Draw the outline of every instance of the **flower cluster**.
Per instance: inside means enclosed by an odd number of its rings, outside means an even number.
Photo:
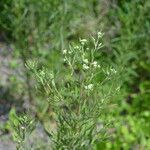
[[[83,64],[83,68],[84,70],[88,70],[89,68],[90,67],[86,64]]]
[[[54,142],[56,149],[63,145],[66,149],[72,149],[76,146],[76,149],[88,149],[89,147],[86,142],[93,143],[97,141],[97,137],[103,136],[104,131],[105,127],[105,119],[104,121],[99,117],[103,112],[103,108],[107,108],[104,102],[111,96],[120,89],[119,83],[117,82],[116,77],[117,76],[116,71],[114,67],[99,65],[103,63],[102,60],[96,57],[99,50],[102,47],[101,38],[104,35],[100,32],[98,32],[97,38],[93,38],[94,42],[88,47],[88,41],[85,39],[81,39],[78,45],[71,44],[68,49],[64,49],[62,52],[65,63],[64,68],[60,69],[60,74],[55,75],[55,74],[46,69],[38,70],[38,75],[37,73],[38,81],[45,92],[51,107],[55,114],[54,118],[57,127],[55,132],[50,132],[51,137]],[[20,128],[24,131],[24,125]],[[66,140],[64,140],[64,132],[66,136]],[[69,139],[73,136],[74,138]],[[35,64],[30,64],[33,66]],[[86,145],[81,145],[85,143]],[[78,139],[81,137],[81,140]]]
[[[102,32],[98,32],[98,38],[101,38],[104,34]]]
[[[88,41],[85,39],[80,39],[81,46],[82,45],[86,45],[84,44]]]
[[[109,75],[107,76],[115,74],[118,72],[113,68],[109,68],[111,69],[108,69],[105,71],[106,75]]]
[[[91,67],[98,68],[100,68],[100,66],[97,61],[94,61],[91,63],[89,63],[88,59],[83,59],[83,68],[84,70],[88,70],[90,68],[90,64],[91,64]]]
[[[90,84],[86,86],[85,87],[86,90],[91,90],[92,92],[93,88],[93,84]]]
[[[96,62],[98,61],[93,61],[95,62],[92,62],[93,67],[96,68],[100,68],[100,65]]]
[[[69,51],[66,49],[64,49],[63,52],[64,55],[68,54],[66,53],[71,54],[72,52],[70,49]]]

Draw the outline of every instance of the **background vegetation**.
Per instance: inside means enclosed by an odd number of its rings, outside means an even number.
[[[89,41],[91,41],[91,36],[95,37],[98,31],[102,31],[104,35],[102,38],[104,47],[101,50],[101,56],[95,56],[96,60],[103,64],[104,70],[108,68],[106,64],[109,64],[117,70],[119,75],[117,82],[121,85],[120,91],[111,98],[107,104],[107,111],[104,109],[102,118],[110,125],[106,128],[107,132],[110,136],[99,140],[93,145],[92,149],[125,150],[133,149],[146,150],[150,149],[150,60],[150,12],[150,0],[72,0],[1,0],[0,5],[0,80],[0,146],[6,141],[9,143],[17,138],[12,138],[16,133],[16,126],[30,122],[34,124],[31,120],[23,116],[28,113],[38,125],[35,130],[45,135],[55,128],[54,116],[53,111],[46,100],[47,97],[42,86],[38,86],[38,90],[35,89],[36,81],[31,71],[25,65],[28,60],[35,60],[38,64],[38,68],[40,71],[43,67],[60,74],[59,78],[64,77],[67,73],[63,71],[62,53],[63,49],[69,49],[71,43],[77,44],[80,38],[85,38]],[[34,145],[35,149],[47,149],[50,142],[45,139],[39,142],[33,143],[32,137],[28,145]],[[33,131],[32,126],[29,126],[29,131]],[[89,47],[92,48],[92,42],[89,43]],[[95,79],[94,83],[98,80]],[[23,117],[18,117],[18,115]],[[18,136],[17,143],[19,138]]]

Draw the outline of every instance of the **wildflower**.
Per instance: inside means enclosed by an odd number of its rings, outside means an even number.
[[[88,59],[83,59],[83,62],[87,64],[89,62]]]
[[[25,127],[23,126],[20,128],[23,130],[25,130]]]
[[[98,38],[100,38],[104,35],[103,34],[102,32],[98,32]]]
[[[78,49],[79,49],[79,46],[76,46],[73,48]]]
[[[72,52],[73,51],[68,51],[68,54],[71,54]]]
[[[65,63],[67,61],[65,57],[63,60]]]
[[[84,43],[88,41],[85,39],[81,39],[80,42],[84,42]]]
[[[91,64],[95,67],[97,67],[97,61],[95,61]]]
[[[95,61],[91,64],[96,68],[100,68],[100,65],[96,62],[98,61]]]
[[[83,46],[87,41],[86,39],[81,39],[80,41]]]
[[[113,68],[111,68],[110,71],[115,74],[118,72]]]
[[[63,54],[66,54],[67,52],[67,50],[65,48],[63,51]]]
[[[87,70],[88,68],[89,70],[89,66],[85,64],[83,64],[83,69]]]
[[[100,68],[100,65],[97,65],[97,68]]]
[[[93,90],[93,84],[90,84],[84,87],[86,88],[84,89],[89,90]]]

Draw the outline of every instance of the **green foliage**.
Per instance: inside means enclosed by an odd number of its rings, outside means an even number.
[[[24,115],[19,115],[19,117],[16,113],[15,109],[12,109],[10,112],[9,117],[9,121],[7,123],[7,129],[12,131],[13,139],[17,144],[16,149],[19,150],[23,150],[28,149],[28,146],[26,145],[26,141],[28,138],[30,134],[31,134],[35,127],[34,120],[26,114]]]
[[[114,24],[112,26],[116,29],[114,32],[114,37],[112,37],[112,39],[110,43],[110,47],[114,49],[119,53],[118,58],[118,59],[122,64],[125,68],[126,71],[128,75],[129,76],[124,79],[129,83],[134,84],[135,80],[138,76],[138,74],[140,70],[140,65],[141,61],[146,60],[148,64],[149,63],[148,59],[150,55],[149,54],[149,46],[150,48],[149,41],[149,34],[150,17],[149,13],[150,3],[148,0],[144,1],[135,0],[130,2],[122,1],[120,3],[121,7],[111,8],[109,14],[109,19],[111,19],[109,23],[110,23]]]
[[[114,34],[110,35],[112,39],[109,45],[109,49],[115,49],[115,53],[111,52],[113,61],[121,63],[124,71],[122,81],[124,83],[119,97],[116,98],[119,108],[115,112],[115,116],[118,121],[118,125],[114,127],[117,131],[113,135],[115,138],[108,144],[109,146],[103,149],[137,149],[149,149],[149,125],[149,98],[149,82],[150,78],[149,73],[149,63],[150,65],[149,56],[150,58],[149,49],[150,48],[149,41],[149,33],[150,17],[149,13],[150,3],[148,0],[144,1],[134,0],[136,1],[118,1],[118,5],[116,4],[117,7],[111,7],[107,15],[110,20],[106,23],[112,30],[110,31]]]
[[[97,149],[106,149],[110,150],[119,149],[123,149],[125,150],[137,148],[138,149],[148,149],[150,148],[149,141],[149,124],[147,120],[147,119],[142,118],[138,119],[138,123],[137,120],[137,118],[132,116],[129,116],[124,119],[124,117],[118,117],[116,125],[114,125],[114,130],[110,139],[108,142],[101,143],[97,145]]]
[[[150,44],[149,40],[150,30],[150,0],[115,0],[111,1],[107,0],[39,0],[0,0],[0,36],[3,35],[6,41],[11,44],[13,51],[9,67],[17,73],[10,76],[9,81],[9,88],[13,95],[21,100],[25,99],[29,99],[35,109],[37,119],[40,120],[51,140],[52,137],[56,150],[64,146],[76,149],[75,144],[79,147],[82,145],[82,149],[94,148],[97,149],[140,149],[145,150],[149,149],[150,137],[149,129],[150,116],[149,112],[150,86],[150,50]],[[8,126],[9,131],[11,131],[13,135],[17,135],[18,141],[25,141],[21,138],[27,133],[21,131],[21,124],[30,123],[22,116],[18,118],[13,109],[10,113],[10,122],[15,122]],[[92,57],[94,48],[92,42],[88,42],[90,38],[89,34],[94,32],[103,26],[106,33],[103,37],[105,47],[95,52]],[[112,103],[116,104],[115,109],[111,108],[108,99],[116,92],[116,88],[121,82],[122,86],[119,94],[111,98]],[[26,61],[35,76],[31,79],[31,72],[25,68]],[[100,133],[95,133],[97,124],[103,127]],[[111,118],[115,119],[114,124],[106,129],[106,125],[110,123]],[[78,37],[86,37],[88,40],[80,40],[80,44],[78,44]],[[38,83],[36,92],[33,87],[36,80]],[[93,119],[93,115],[101,114],[99,118]],[[107,141],[104,140],[107,134],[111,135]],[[116,80],[119,73],[121,78]],[[32,60],[38,61],[37,65]],[[86,118],[85,114],[92,117]],[[83,100],[87,101],[83,106]],[[55,128],[51,128],[52,124],[54,124]],[[68,46],[70,40],[72,44]],[[61,52],[64,53],[62,59]],[[17,68],[21,68],[19,73]],[[78,115],[78,111],[83,112]],[[20,127],[21,134],[18,132]],[[56,132],[52,133],[53,129]]]
[[[0,23],[0,27],[7,34],[6,38],[7,42],[13,43],[13,52],[14,50],[13,57],[16,59],[21,59],[23,66],[27,60],[35,58],[39,60],[43,65],[49,64],[49,54],[52,49],[62,49],[65,45],[67,40],[76,39],[80,28],[82,28],[82,17],[86,16],[86,14],[93,11],[89,8],[92,1],[88,3],[84,0],[78,2],[74,0],[66,0],[68,1],[60,0],[44,0],[40,1],[32,0],[14,0],[10,1],[8,0],[6,1],[1,1],[1,8],[2,6],[1,13],[2,11],[1,17],[2,19]],[[24,68],[25,86],[28,96],[29,101],[33,104],[34,92],[31,92],[32,90],[31,78],[29,72]]]
[[[53,48],[53,47],[57,48],[61,46],[62,50],[65,45],[66,39],[70,40],[72,39],[76,39],[80,32],[84,34],[82,30],[84,23],[90,16],[93,12],[93,4],[92,0],[87,3],[85,0],[75,1],[77,0],[54,0],[56,1],[50,0],[44,0],[40,1],[32,0],[21,0],[23,1],[16,0],[8,1],[1,1],[2,13],[2,18],[5,18],[1,22],[0,27],[5,28],[11,35],[14,40],[19,40],[15,43],[23,43],[20,45],[26,45],[29,49],[28,44],[31,48],[36,45],[36,51],[42,42],[42,46],[50,41],[50,47]],[[3,17],[4,14],[7,17]],[[32,53],[33,50],[29,52]]]
[[[50,106],[54,113],[54,118],[56,125],[56,131],[49,133],[50,137],[54,143],[54,149],[92,149],[94,144],[99,141],[101,141],[105,138],[107,132],[105,130],[106,126],[108,122],[104,120],[108,117],[105,113],[108,106],[108,99],[114,95],[119,89],[120,84],[118,84],[117,79],[117,71],[112,66],[104,64],[104,62],[97,61],[96,58],[101,57],[101,53],[100,50],[102,46],[101,39],[102,33],[98,32],[97,39],[93,38],[93,46],[89,48],[87,39],[80,39],[80,44],[72,44],[69,48],[62,51],[64,59],[64,67],[62,62],[62,68],[63,75],[60,71],[55,73],[45,68],[38,70],[36,62],[28,61],[27,65],[34,73],[40,86],[40,90],[42,86],[43,88]]]

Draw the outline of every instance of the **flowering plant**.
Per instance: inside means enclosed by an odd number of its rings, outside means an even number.
[[[54,149],[92,149],[93,145],[98,141],[103,139],[105,134],[105,127],[107,123],[104,121],[105,108],[107,108],[107,99],[118,90],[118,82],[116,82],[117,72],[112,66],[105,64],[101,61],[101,54],[102,54],[100,50],[102,47],[101,39],[103,34],[98,32],[97,38],[92,38],[94,43],[89,46],[89,42],[85,39],[80,39],[79,43],[78,45],[74,44],[70,45],[69,48],[62,51],[63,57],[63,68],[61,73],[55,73],[48,70],[44,68],[40,70],[36,69],[35,63],[28,61],[27,65],[30,69],[34,71],[39,85],[43,87],[49,103],[54,113],[54,117],[56,124],[56,128],[53,132],[49,133],[54,144]]]

